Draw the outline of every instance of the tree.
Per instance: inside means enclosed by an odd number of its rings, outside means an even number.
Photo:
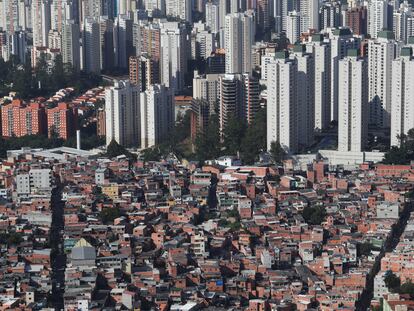
[[[58,55],[57,55],[54,61],[54,64],[51,75],[51,79],[53,84],[54,89],[61,89],[65,87],[67,83],[66,80],[66,74],[64,68],[62,56],[60,54]]]
[[[47,59],[46,53],[41,53],[39,58],[38,58],[35,71],[36,81],[38,83],[40,83],[41,90],[43,90],[42,94],[43,93],[47,93],[49,90],[51,84],[50,81],[50,77],[48,72],[48,68]]]
[[[242,141],[241,152],[241,158],[245,164],[252,164],[256,161],[258,156],[262,151],[266,149],[266,113],[265,109],[260,109],[256,114],[254,119],[251,124],[247,128],[245,136]]]
[[[407,282],[401,285],[399,292],[401,294],[406,294],[410,295],[410,298],[413,299],[414,299],[414,285],[411,280],[408,280]]]
[[[14,232],[10,232],[12,233],[1,233],[0,236],[0,243],[10,245],[19,245],[23,240],[23,235],[20,233]]]
[[[271,156],[274,162],[278,164],[282,163],[283,160],[286,154],[286,153],[278,141],[273,141],[272,143],[271,141],[270,152]]]
[[[392,164],[397,165],[406,164],[410,161],[409,160],[408,154],[405,148],[400,147],[392,146],[390,150],[385,154],[384,158],[383,163],[388,164]]]
[[[225,151],[228,155],[236,155],[240,150],[242,145],[242,141],[246,132],[246,126],[244,122],[240,119],[236,117],[231,117],[228,121],[224,129],[223,134],[223,144]]]
[[[107,156],[110,158],[116,157],[120,155],[126,155],[128,152],[125,148],[113,139],[112,139],[110,143],[107,148]]]
[[[326,211],[324,207],[323,206],[319,206],[311,207],[313,206],[308,206],[306,207],[305,207],[302,213],[302,215],[306,222],[312,225],[320,225],[325,219],[326,215]]]
[[[405,136],[405,134],[400,135],[398,138],[400,145],[399,147],[393,145],[388,152],[386,152],[383,163],[388,164],[408,164],[412,160],[414,160],[414,129],[410,129]]]
[[[120,210],[118,207],[113,207],[111,208],[105,208],[99,213],[100,218],[104,224],[108,224],[113,223],[113,221],[121,215]]]
[[[359,251],[360,255],[367,256],[371,254],[371,252],[374,248],[372,244],[368,242],[364,242],[359,245]]]
[[[196,157],[199,161],[203,162],[208,159],[212,159],[216,158],[220,155],[221,145],[220,143],[219,124],[217,115],[211,115],[207,128],[203,132],[199,132],[195,140]]]
[[[384,281],[388,289],[392,292],[394,292],[394,293],[399,291],[401,285],[401,281],[399,277],[398,277],[391,271],[387,271],[386,275],[385,276]]]
[[[155,146],[146,149],[142,151],[141,155],[144,162],[153,161],[159,161],[163,154],[159,146]]]

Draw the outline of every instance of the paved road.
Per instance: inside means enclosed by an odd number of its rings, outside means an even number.
[[[57,310],[63,310],[64,305],[63,301],[64,285],[64,271],[66,264],[66,256],[63,252],[63,237],[64,221],[63,217],[64,203],[61,199],[62,195],[62,187],[59,180],[57,180],[57,187],[53,189],[51,202],[52,206],[52,224],[50,234],[52,252],[51,256],[52,268],[52,294],[49,300],[50,306]]]

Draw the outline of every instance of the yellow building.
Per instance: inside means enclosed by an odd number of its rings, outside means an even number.
[[[109,197],[113,199],[117,198],[119,194],[119,188],[118,184],[111,184],[107,185],[101,185],[102,193]]]

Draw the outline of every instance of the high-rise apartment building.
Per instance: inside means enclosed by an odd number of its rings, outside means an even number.
[[[194,75],[193,84],[193,98],[203,100],[209,103],[210,108],[208,109],[212,112],[216,111],[217,109],[219,98],[219,87],[218,89],[219,74],[208,74],[204,76],[200,75],[196,72]]]
[[[299,12],[293,11],[288,13],[286,25],[286,36],[289,41],[291,44],[295,44],[300,39],[301,31],[301,13]]]
[[[192,1],[190,0],[170,0],[166,1],[166,15],[168,16],[172,16],[177,17],[184,21],[190,22],[191,24],[192,20]]]
[[[218,84],[219,90],[219,114],[220,132],[222,134],[230,119],[234,118],[238,119],[244,122],[249,123],[253,121],[256,114],[260,107],[260,88],[258,80],[247,74],[227,74],[223,75],[220,75]]]
[[[155,60],[159,61],[161,53],[160,43],[161,39],[161,32],[159,24],[152,23],[150,24],[144,24],[139,27],[139,45],[140,49],[137,51],[137,55],[144,53]]]
[[[9,36],[9,44],[10,54],[17,56],[19,61],[22,63],[26,63],[27,47],[27,38],[26,31],[17,31],[15,32]]]
[[[143,3],[143,7],[148,13],[150,17],[157,17],[164,16],[166,12],[166,0],[144,0]]]
[[[128,64],[129,56],[132,56],[134,53],[133,49],[132,34],[132,20],[126,15],[120,15],[115,18],[114,25],[113,37],[114,41],[114,53],[115,67],[123,69],[128,69]]]
[[[123,81],[115,81],[114,86],[106,88],[105,93],[105,106],[106,128],[106,144],[108,145],[113,140],[126,147],[135,146],[139,145],[140,129],[140,113],[139,90],[138,86],[133,85],[127,80]]]
[[[314,112],[315,124],[313,128],[321,130],[327,128],[331,120],[331,85],[330,81],[331,75],[331,48],[329,42],[325,42],[323,36],[320,34],[316,34],[312,36],[312,42],[308,43],[306,48],[307,52],[312,53],[314,58],[314,104],[315,114]]]
[[[414,36],[414,30],[413,26],[414,20],[414,13],[411,6],[408,2],[404,2],[399,9],[393,12],[392,27],[395,36],[395,40],[400,41],[407,43],[409,37]]]
[[[100,40],[99,25],[97,21],[91,18],[86,18],[83,23],[82,44],[82,69],[87,72],[94,73],[99,73],[101,64],[100,57]]]
[[[342,26],[342,21],[341,2],[339,1],[329,1],[331,2],[327,2],[323,3],[320,9],[320,29],[322,30],[326,30],[329,28],[337,28],[341,26]]]
[[[113,20],[112,20],[105,16],[101,16],[99,19],[100,46],[100,66],[101,70],[108,71],[112,70],[115,66],[114,42],[114,29]]]
[[[51,29],[60,33],[62,30],[65,20],[70,20],[74,18],[72,12],[73,14],[73,8],[72,1],[68,0],[54,0],[51,4]]]
[[[129,76],[131,84],[139,86],[140,91],[144,91],[149,88],[153,84],[159,84],[159,72],[158,63],[153,60],[145,55],[141,56],[131,56],[129,59]]]
[[[243,102],[241,108],[241,117],[247,124],[251,124],[253,122],[256,115],[260,108],[260,85],[258,79],[248,74],[244,74],[241,76],[242,82],[242,94]]]
[[[74,136],[77,128],[77,108],[72,107],[69,103],[60,102],[56,106],[52,108],[46,109],[47,119],[47,126],[48,136],[51,137],[55,135],[66,140],[70,137]]]
[[[2,136],[5,137],[19,137],[29,135],[46,134],[46,116],[44,108],[40,103],[34,103],[26,104],[17,99],[8,104],[1,106],[1,114]]]
[[[206,19],[206,25],[210,30],[212,33],[217,34],[222,26],[220,22],[219,4],[212,2],[207,2],[206,5],[205,9]]]
[[[313,30],[318,30],[320,21],[319,20],[319,10],[320,2],[317,0],[302,0],[300,1],[299,2],[299,10],[301,14],[301,28],[303,32],[306,32],[312,29]]]
[[[360,45],[360,39],[353,36],[349,28],[337,28],[332,30],[329,36],[330,46],[330,51],[331,65],[330,63],[331,75],[330,79],[331,87],[330,91],[331,97],[330,105],[331,103],[330,114],[331,112],[330,120],[338,120],[338,94],[339,90],[338,83],[338,71],[339,61],[347,55],[347,51],[351,49],[359,49]]]
[[[367,11],[366,7],[354,7],[348,9],[345,14],[345,26],[349,27],[352,31],[354,35],[366,35],[367,31]]]
[[[206,59],[214,52],[216,47],[215,42],[215,37],[213,33],[208,29],[204,23],[199,22],[199,23],[194,24],[193,29],[191,33],[191,55],[192,59],[199,59],[201,58]]]
[[[338,151],[347,152],[359,152],[363,151],[367,141],[368,127],[368,81],[368,68],[366,60],[358,57],[358,50],[350,49],[346,58],[339,61],[339,105],[338,128]]]
[[[369,0],[367,8],[368,20],[367,33],[373,38],[377,38],[379,32],[388,29],[388,16],[389,18],[388,10],[389,12],[388,5],[388,1],[384,0]]]
[[[142,149],[151,147],[164,141],[168,136],[174,124],[174,98],[171,90],[170,90],[163,85],[156,84],[150,86],[145,92],[140,93],[140,118],[141,130],[140,128],[141,146]]]
[[[256,13],[257,19],[257,25],[261,28],[259,29],[265,30],[269,28],[270,26],[270,13],[269,11],[270,7],[270,3],[268,3],[272,0],[257,0],[256,7],[257,15]]]
[[[381,31],[376,40],[369,40],[368,45],[368,52],[369,88],[370,116],[370,123],[380,127],[390,127],[391,99],[391,94],[392,82],[391,78],[392,72],[392,61],[398,56],[399,50],[399,44],[394,39],[394,34],[390,31]]]
[[[31,6],[32,25],[33,39],[33,47],[48,47],[48,35],[51,28],[51,9],[49,0],[33,0]]]
[[[298,138],[298,143],[300,147],[307,147],[313,143],[314,139],[314,127],[315,121],[314,115],[315,111],[314,104],[314,80],[315,76],[314,69],[314,58],[311,53],[307,53],[304,45],[297,45],[293,47],[293,52],[290,57],[295,59],[297,64],[297,84],[298,88],[297,101],[297,106]]]
[[[289,152],[293,152],[297,151],[298,145],[298,135],[297,130],[298,126],[297,119],[297,100],[298,96],[297,81],[297,63],[295,59],[290,59],[287,52],[277,52],[276,57],[269,65],[267,84],[268,93],[267,102],[267,149],[270,150],[272,142],[279,142],[282,147]]]
[[[142,78],[142,73],[141,62],[140,57],[134,56],[130,56],[129,59],[129,79],[131,84],[138,86],[140,92],[142,91],[142,87],[141,87],[143,76]]]
[[[161,46],[160,71],[161,83],[170,88],[173,93],[180,92],[184,87],[184,76],[187,70],[187,64],[189,43],[187,37],[187,33],[185,27],[185,25],[177,22],[166,22],[161,24]]]
[[[252,56],[251,51],[254,39],[255,31],[253,17],[248,13],[235,13],[229,14],[225,17],[225,43],[224,47],[226,60],[225,59],[226,72],[231,74],[238,73],[251,73],[252,69]]]
[[[392,76],[391,99],[392,103],[391,116],[391,146],[399,146],[400,142],[399,137],[407,134],[410,129],[414,128],[414,60],[412,56],[412,48],[410,47],[401,48],[401,56],[392,62]]]
[[[80,36],[80,32],[79,25],[72,20],[65,20],[63,24],[62,31],[62,45],[61,50],[63,63],[71,65],[76,71],[80,71],[80,46],[79,42]]]
[[[20,13],[19,11],[21,7],[19,5],[19,0],[5,0],[0,2],[0,27],[9,34],[19,30],[20,18]]]

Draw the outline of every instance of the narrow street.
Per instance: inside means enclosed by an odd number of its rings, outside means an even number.
[[[50,244],[52,249],[51,256],[52,273],[51,277],[52,283],[52,293],[49,301],[50,307],[52,307],[56,310],[63,310],[64,305],[63,301],[64,285],[64,271],[66,264],[66,256],[63,252],[63,240],[64,218],[63,219],[64,203],[62,200],[62,186],[58,177],[56,180],[56,186],[53,190],[51,199],[52,213],[52,224],[50,234]]]
[[[380,264],[381,260],[387,252],[391,252],[395,248],[399,242],[400,238],[404,231],[411,213],[413,210],[413,202],[407,202],[400,216],[399,220],[393,227],[392,233],[389,237],[385,242],[384,246],[376,260],[374,265],[370,273],[367,278],[367,284],[365,289],[356,305],[358,311],[362,311],[369,310],[370,304],[373,297],[374,285],[374,279],[380,270]]]

